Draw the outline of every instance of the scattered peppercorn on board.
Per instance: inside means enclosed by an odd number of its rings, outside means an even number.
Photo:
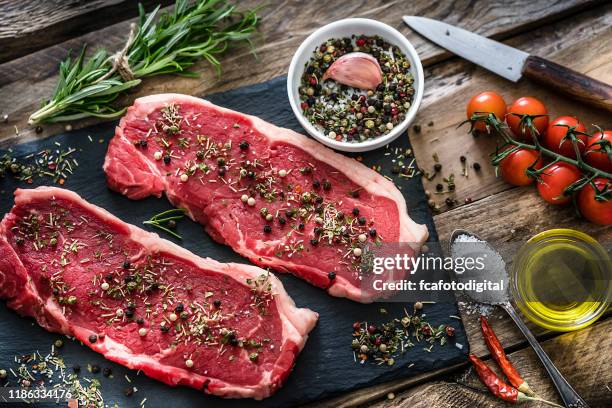
[[[455,329],[452,337],[442,347],[438,342],[431,349],[429,343],[417,343],[390,365],[369,361],[363,364],[356,361],[351,347],[355,321],[381,324],[405,316],[404,307],[411,314],[413,305],[401,303],[378,303],[365,305],[344,299],[335,298],[289,274],[277,274],[298,306],[311,308],[320,314],[319,320],[285,385],[273,396],[259,403],[247,400],[224,400],[184,388],[171,388],[108,361],[85,347],[65,339],[65,357],[68,373],[74,364],[80,365],[83,377],[100,379],[106,403],[118,403],[122,406],[138,405],[144,397],[151,406],[159,406],[165,401],[173,401],[174,406],[210,403],[220,407],[245,406],[284,406],[311,401],[394,379],[404,378],[466,361],[468,349],[466,334],[461,321],[450,317],[459,315],[456,304],[451,302],[424,305],[422,312],[433,327],[449,325]],[[132,201],[108,189],[102,167],[108,141],[113,135],[116,121],[59,135],[39,141],[15,146],[10,154],[15,157],[24,157],[48,149],[64,152],[75,150],[65,157],[72,175],[65,168],[58,178],[53,171],[43,177],[33,176],[33,184],[15,180],[9,173],[0,183],[1,196],[0,209],[4,215],[12,205],[12,193],[15,188],[57,183],[80,194],[84,199],[104,208],[125,221],[159,233],[164,238],[172,240],[201,256],[208,256],[223,262],[247,262],[228,247],[214,243],[199,225],[185,218],[179,221],[176,231],[182,236],[182,241],[141,224],[153,215],[171,209],[165,198]],[[411,154],[407,137],[396,140],[392,147],[362,154],[361,160],[394,180],[406,198],[410,216],[417,222],[426,224],[430,232],[430,241],[436,241],[437,237],[415,161]],[[215,104],[258,116],[267,121],[302,132],[287,102],[285,77],[280,77],[264,83],[237,89],[207,97]],[[15,367],[14,356],[31,353],[38,350],[44,358],[51,350],[51,346],[58,337],[24,319],[2,305],[0,312],[0,368]],[[103,370],[96,374],[87,371],[88,364],[97,364]],[[134,395],[126,396],[126,389],[134,386],[139,390]],[[110,368],[114,378],[104,378],[103,368]],[[123,375],[127,376],[134,382],[129,384]]]

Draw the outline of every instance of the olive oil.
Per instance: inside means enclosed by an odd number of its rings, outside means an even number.
[[[558,331],[567,331],[579,329],[588,326],[604,313],[612,300],[612,285],[611,281],[612,267],[608,253],[597,241],[584,233],[567,229],[556,229],[540,233],[531,239],[519,250],[513,266],[511,289],[515,302],[523,314],[535,323],[547,329]]]

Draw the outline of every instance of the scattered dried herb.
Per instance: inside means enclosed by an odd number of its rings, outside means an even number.
[[[422,342],[428,345],[422,349],[427,352],[431,352],[436,344],[443,346],[455,335],[455,328],[449,325],[441,325],[434,327],[426,321],[422,311],[424,302],[416,302],[411,315],[405,308],[403,317],[394,319],[379,325],[363,321],[354,323],[351,346],[353,350],[355,360],[363,364],[367,361],[372,361],[380,365],[385,364],[390,366],[395,364],[395,360],[417,344]]]
[[[63,185],[79,164],[77,160],[74,156],[76,149],[72,148],[63,149],[60,143],[56,142],[56,149],[45,149],[38,152],[30,154],[22,158],[13,157],[10,152],[3,154],[0,158],[0,179],[7,177],[12,176],[17,180],[30,184],[34,182],[35,178],[44,178],[49,179],[58,184]]]

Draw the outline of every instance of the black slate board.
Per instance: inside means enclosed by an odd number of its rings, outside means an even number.
[[[241,400],[225,400],[185,388],[172,388],[105,360],[101,356],[76,342],[64,339],[66,344],[61,352],[69,366],[76,363],[85,368],[89,362],[112,368],[114,378],[110,379],[84,372],[88,377],[100,377],[106,402],[124,407],[138,406],[143,398],[147,398],[146,407],[249,407],[292,406],[390,380],[408,377],[463,361],[467,353],[467,339],[461,322],[448,317],[459,314],[455,303],[450,302],[425,305],[426,318],[433,324],[452,323],[456,328],[456,342],[466,346],[460,349],[451,344],[441,347],[430,353],[423,351],[423,345],[418,345],[409,351],[392,367],[355,363],[350,346],[353,321],[361,319],[374,322],[384,322],[391,317],[402,316],[404,306],[411,310],[411,305],[392,303],[363,305],[344,299],[331,298],[322,291],[290,275],[278,275],[298,306],[311,308],[320,314],[320,318],[284,387],[272,397],[261,402]],[[108,140],[113,136],[114,122],[55,136],[48,139],[13,147],[13,154],[21,156],[55,146],[55,142],[80,149],[76,156],[80,164],[77,172],[69,178],[64,187],[76,191],[85,199],[108,210],[123,220],[136,225],[152,215],[171,208],[166,199],[151,198],[140,201],[132,201],[107,189],[102,166]],[[277,78],[268,82],[206,97],[216,104],[258,116],[272,123],[304,133],[293,114],[287,99],[285,78]],[[0,301],[0,368],[15,367],[14,356],[38,350],[44,355],[49,352],[52,343],[58,336],[47,332],[33,322],[19,317]],[[247,262],[228,247],[214,243],[198,224],[185,220],[180,223],[178,230],[183,237],[178,243],[197,254],[214,258],[220,261]],[[431,241],[437,241],[437,237],[420,178],[396,180],[407,201],[410,215],[415,221],[428,225]],[[23,185],[8,179],[0,182],[0,214],[9,211],[12,204],[12,192]],[[384,149],[364,154],[364,163],[381,165],[388,175],[389,161]],[[129,385],[123,376],[127,373],[139,391],[134,396],[125,398],[122,391]],[[404,148],[409,147],[407,137],[401,137],[392,145]],[[379,313],[382,306],[388,311],[387,317]],[[33,186],[45,184],[40,178]],[[56,406],[52,402],[36,406]]]

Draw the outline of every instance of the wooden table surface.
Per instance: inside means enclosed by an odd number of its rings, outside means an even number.
[[[612,83],[612,2],[576,0],[402,1],[269,1],[261,11],[262,22],[255,42],[256,60],[246,47],[234,49],[221,58],[223,73],[219,78],[206,62],[194,66],[202,77],[195,79],[167,76],[148,79],[135,91],[121,101],[127,104],[136,97],[161,92],[175,92],[202,95],[260,82],[286,74],[291,57],[303,39],[316,28],[341,18],[366,17],[380,20],[398,29],[412,41],[422,59],[426,77],[425,96],[415,123],[421,126],[420,133],[411,129],[408,135],[420,167],[427,170],[433,167],[432,155],[436,153],[444,165],[442,175],[456,174],[457,184],[454,196],[459,204],[449,209],[444,204],[444,196],[437,198],[442,205],[433,217],[441,240],[447,239],[454,228],[463,227],[493,242],[504,255],[533,235],[549,228],[566,227],[582,230],[607,243],[612,239],[612,229],[590,224],[575,217],[572,208],[553,208],[539,199],[532,188],[513,188],[496,177],[487,159],[496,146],[493,138],[471,136],[456,126],[464,119],[466,102],[470,96],[484,90],[497,90],[509,101],[524,95],[532,95],[542,99],[553,114],[578,115],[585,123],[610,128],[612,123],[609,113],[592,109],[547,90],[527,80],[511,83],[452,55],[410,31],[401,21],[401,15],[419,15],[434,18],[469,29],[554,61],[608,83]],[[0,0],[0,114],[9,116],[0,126],[0,147],[48,136],[61,131],[61,125],[45,125],[40,135],[27,125],[27,117],[51,91],[56,81],[57,65],[69,50],[78,50],[84,44],[119,51],[127,37],[130,19],[137,15],[135,2],[122,0],[70,1],[22,1]],[[604,319],[582,331],[564,334],[547,332],[534,328],[545,349],[562,373],[592,407],[612,406],[612,319]],[[465,363],[412,378],[365,389],[322,402],[316,406],[342,407],[360,405],[395,407],[463,407],[504,405],[486,394],[458,385],[456,381],[480,386]],[[492,324],[513,361],[535,390],[546,399],[561,402],[543,368],[519,331],[500,311],[492,319]],[[462,310],[472,352],[489,359],[488,351],[481,338],[476,316]],[[461,176],[460,155],[465,155],[471,165],[476,162],[482,164],[482,172],[470,171],[467,178]],[[240,1],[240,8],[249,8],[262,1]],[[426,189],[434,190],[438,178],[431,181],[423,179]],[[95,123],[92,119],[71,124],[76,128]],[[161,1],[143,1],[148,6]]]

